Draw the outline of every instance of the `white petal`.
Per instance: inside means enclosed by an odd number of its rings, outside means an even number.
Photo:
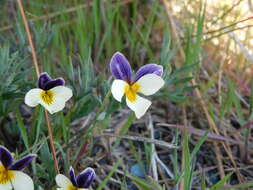
[[[145,95],[151,95],[157,92],[164,84],[164,80],[159,76],[155,74],[148,74],[143,76],[135,83],[138,83],[140,86],[140,90],[138,91]]]
[[[67,101],[71,98],[73,94],[71,89],[67,87],[63,86],[59,86],[55,87],[51,89],[50,90],[55,93],[58,98],[60,98],[66,102]]]
[[[25,104],[26,104],[31,107],[34,107],[38,105],[40,97],[40,94],[42,90],[37,88],[33,89],[32,89],[26,93],[25,98]]]
[[[133,102],[129,101],[126,97],[126,102],[129,108],[134,111],[136,116],[138,119],[142,117],[146,112],[149,107],[150,107],[151,103],[152,102],[148,100],[137,95],[136,96],[136,100]]]
[[[125,92],[125,88],[128,84],[128,83],[122,80],[121,80],[115,79],[117,80],[114,80],[112,84],[111,91],[113,96],[117,101],[121,102],[121,100]]]
[[[14,188],[14,190],[34,190],[34,186],[33,181],[31,178],[31,177],[24,173],[20,171],[12,171],[14,174],[14,178],[12,180],[12,184]]]
[[[12,186],[10,182],[8,182],[4,184],[0,184],[0,190],[12,190]]]
[[[71,181],[65,176],[61,174],[58,174],[55,179],[58,186],[62,188],[59,189],[64,189],[71,185],[72,185]]]
[[[39,103],[45,107],[51,114],[58,112],[64,109],[66,102],[67,101],[71,98],[73,94],[72,95],[72,90],[64,86],[58,86],[51,89],[50,90],[53,94],[54,95],[53,100],[54,101],[50,104],[45,103],[40,97],[40,99]]]

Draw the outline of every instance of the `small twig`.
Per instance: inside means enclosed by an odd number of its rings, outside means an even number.
[[[71,13],[77,11],[79,9],[81,9],[89,7],[91,4],[90,2],[89,4],[85,4],[79,5],[75,7],[71,7],[66,9],[67,10],[59,11],[55,12],[47,14],[48,15],[44,15],[31,19],[28,20],[30,21],[34,21],[47,20],[52,19],[63,14],[67,13]],[[0,27],[0,32],[3,31],[10,30],[14,28],[14,25],[8,25],[6,26],[5,26],[1,28]]]
[[[156,152],[155,145],[153,144],[151,144],[151,160],[152,168],[153,176],[156,181],[158,181],[158,171],[157,167],[156,156],[154,156],[158,154]],[[150,131],[151,139],[154,140],[155,140],[154,135],[154,128],[152,119],[151,114],[147,115],[149,116],[149,121],[148,128]]]
[[[231,32],[244,29],[247,28],[253,27],[253,25],[251,24],[244,26],[231,29],[231,30],[224,31],[220,33],[219,33],[216,35],[211,36],[210,38],[206,38],[204,41],[206,42],[212,40],[212,39],[221,37],[221,36],[229,33],[230,32]]]
[[[178,149],[179,147],[173,144],[172,144],[162,141],[154,139],[152,139],[144,137],[136,136],[124,135],[120,135],[109,133],[103,133],[100,135],[96,137],[104,136],[107,137],[105,136],[112,137],[117,137],[119,138],[132,140],[137,141],[145,142],[154,144],[162,146],[168,148],[174,149]]]
[[[33,62],[36,72],[37,77],[39,77],[40,73],[39,66],[37,59],[36,53],[32,38],[32,35],[30,31],[25,13],[22,2],[22,0],[17,0],[18,5],[20,10],[23,22],[23,23],[25,27],[26,32],[28,40],[31,50],[33,61]],[[54,162],[54,166],[57,173],[59,173],[58,161],[57,160],[56,154],[53,137],[51,127],[52,129],[51,124],[48,115],[47,111],[45,109],[45,115],[48,131],[48,135],[50,140],[50,144],[53,157]]]
[[[170,170],[160,159],[158,155],[154,144],[152,144],[152,156],[151,154],[152,158],[152,164],[153,176],[156,181],[158,181],[158,171],[157,173],[158,168],[157,167],[159,163],[163,169],[164,169],[168,176],[169,175],[173,180],[174,176],[173,174]],[[151,134],[151,138],[152,140],[155,139],[154,134],[154,128],[153,121],[150,113],[149,116],[149,123],[148,127],[150,131]],[[166,184],[167,186],[169,185],[167,184]]]
[[[240,0],[238,1],[234,4],[220,16],[216,18],[216,19],[211,22],[212,25],[216,24],[219,20],[221,20],[227,15],[233,11],[233,9],[237,7],[243,0]]]
[[[35,18],[30,19],[27,21],[33,21],[31,22],[36,21],[45,20],[49,20],[62,15],[63,14],[69,14],[77,11],[77,10],[86,8],[91,6],[93,4],[91,3],[84,3],[86,4],[82,4],[74,7],[71,7],[61,11],[57,11],[52,13],[50,13],[46,15],[39,16]],[[8,26],[4,26],[0,28],[0,32],[2,32],[13,29],[14,27],[14,25],[6,25]],[[133,1],[134,0],[126,0],[121,3],[121,6],[125,5]]]
[[[236,140],[234,140],[230,138],[220,135],[214,134],[216,133],[209,132],[207,130],[203,130],[191,127],[189,127],[185,130],[188,130],[188,133],[191,134],[202,137],[203,136],[204,136],[207,131],[208,133],[208,136],[207,134],[208,139],[218,140],[219,141],[224,142],[228,142],[232,144],[239,144],[237,145],[243,144],[240,141]],[[159,126],[173,128],[178,129],[182,131],[185,129],[184,125],[169,124],[165,123],[158,123],[157,125]],[[232,134],[231,132],[230,137]]]
[[[236,22],[226,26],[224,26],[216,30],[206,31],[208,32],[203,33],[203,35],[205,35],[213,33],[219,32],[231,27],[243,22],[247,21],[251,19],[253,19],[253,16],[247,18]]]

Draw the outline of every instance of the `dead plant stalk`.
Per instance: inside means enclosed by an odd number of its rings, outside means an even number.
[[[22,2],[22,0],[17,0],[18,6],[20,10],[24,26],[25,26],[25,30],[27,35],[28,40],[31,50],[33,61],[33,62],[35,69],[37,77],[39,78],[40,73],[39,66],[37,59],[36,53],[32,38],[32,35],[30,31],[25,13]],[[48,130],[48,134],[50,142],[51,149],[54,162],[54,166],[57,173],[59,174],[59,168],[57,159],[56,154],[55,146],[54,145],[54,141],[52,133],[52,129],[48,114],[46,110],[45,111],[45,116]]]

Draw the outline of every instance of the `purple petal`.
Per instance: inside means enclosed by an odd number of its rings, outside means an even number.
[[[13,160],[13,156],[12,156],[10,151],[6,148],[4,146],[0,146],[0,160],[5,168],[9,168],[12,164]]]
[[[95,178],[96,176],[95,171],[91,168],[86,168],[84,171],[77,175],[76,179],[77,183],[77,186],[80,188],[89,188],[89,187]]]
[[[134,82],[135,82],[143,76],[147,74],[155,74],[159,76],[161,76],[163,73],[163,67],[161,65],[153,64],[149,64],[142,66],[136,73],[134,79],[133,83]]]
[[[35,157],[36,157],[38,156],[34,154],[30,154],[26,156],[15,162],[10,168],[10,170],[21,170],[31,163]]]
[[[58,79],[54,79],[50,81],[45,84],[43,90],[48,90],[53,88],[57,86],[61,86],[65,84],[65,82],[63,78],[56,78]]]
[[[39,88],[44,89],[46,83],[52,80],[50,76],[45,72],[43,73],[41,73],[38,80],[38,84]]]
[[[118,52],[116,52],[111,59],[110,64],[110,69],[113,76],[117,79],[119,79],[124,80],[130,82],[131,80],[131,69],[130,65],[128,61],[122,53]]]
[[[73,185],[76,186],[77,186],[77,184],[74,171],[72,167],[71,166],[69,171],[70,179]]]

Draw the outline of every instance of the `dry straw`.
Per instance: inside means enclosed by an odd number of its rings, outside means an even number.
[[[27,36],[28,40],[31,50],[33,61],[33,62],[35,69],[37,77],[39,77],[40,73],[39,65],[37,59],[36,53],[32,38],[32,35],[30,31],[25,13],[22,2],[22,0],[17,0],[18,5],[20,10],[23,22]],[[54,141],[52,133],[51,124],[49,118],[48,113],[45,109],[45,116],[48,130],[48,134],[50,142],[51,149],[53,157],[54,162],[54,166],[57,173],[59,174],[59,168],[57,159],[56,154],[55,146],[54,145]]]

